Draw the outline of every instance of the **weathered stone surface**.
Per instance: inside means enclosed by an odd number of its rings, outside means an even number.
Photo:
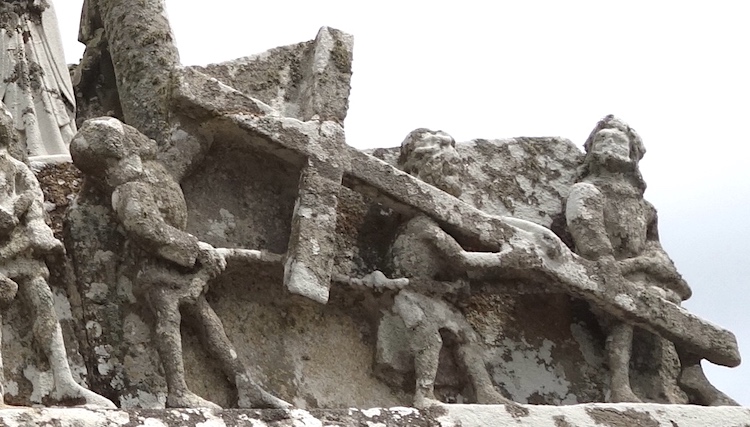
[[[219,80],[237,90],[267,104],[284,116],[291,117],[304,121],[316,118],[322,120],[333,120],[343,124],[347,111],[351,77],[353,37],[334,28],[322,27],[314,41],[275,48],[263,53],[222,63],[193,68]]]
[[[105,426],[117,427],[160,426],[167,427],[178,426],[191,427],[205,426],[226,427],[244,425],[259,427],[322,427],[331,426],[348,427],[371,426],[396,427],[481,427],[528,426],[583,427],[594,426],[625,427],[634,426],[667,427],[741,426],[750,424],[750,409],[735,407],[705,407],[681,405],[627,404],[585,404],[560,407],[525,405],[518,411],[510,411],[501,405],[449,405],[420,411],[412,408],[399,407],[363,409],[321,410],[293,410],[288,412],[276,410],[222,410],[218,411],[195,409],[150,410],[146,409],[114,410],[92,410],[79,408],[5,409],[0,411],[0,423],[10,427],[30,425],[65,427],[84,427]]]
[[[24,158],[28,155],[35,160],[48,161],[70,161],[68,146],[76,131],[75,114],[76,106],[69,72],[65,60],[60,35],[52,1],[27,1],[16,0],[0,2],[0,91],[0,99],[13,116],[14,125],[20,136],[10,151],[15,155],[20,154]]]
[[[75,342],[66,344],[58,311],[66,318],[72,318],[67,300],[49,286],[50,271],[49,264],[63,280],[67,279],[63,243],[55,238],[51,229],[46,223],[43,193],[35,176],[29,167],[9,153],[9,145],[17,139],[12,137],[15,132],[13,119],[3,104],[0,113],[0,282],[3,309],[10,307],[16,309],[11,315],[15,329],[10,328],[2,335],[11,339],[13,356],[25,356],[22,363],[17,363],[9,380],[9,394],[23,402],[84,403],[93,406],[113,408],[113,403],[80,385],[82,372],[73,373],[66,349],[75,349]],[[5,401],[5,372],[0,373],[0,405]],[[21,378],[20,370],[31,383],[33,389],[29,392]],[[34,351],[32,346],[24,347],[30,343],[28,337],[33,336],[33,341],[41,351]],[[37,358],[41,353],[43,364]]]
[[[434,156],[422,169],[394,167],[394,151],[376,149],[374,157],[346,145],[343,123],[351,73],[351,36],[324,27],[314,41],[278,48],[254,57],[205,67],[179,67],[159,0],[129,4],[137,10],[129,15],[122,0],[87,0],[92,26],[81,32],[92,48],[89,76],[81,80],[83,98],[106,93],[106,106],[90,102],[94,112],[122,102],[123,120],[155,140],[147,156],[133,152],[85,162],[86,182],[69,215],[67,240],[76,275],[74,310],[91,333],[82,346],[89,369],[99,371],[94,388],[126,407],[208,405],[206,399],[225,407],[254,405],[237,385],[239,376],[226,363],[226,354],[268,391],[300,408],[370,407],[441,402],[495,402],[508,397],[522,403],[564,404],[603,401],[610,395],[604,335],[595,315],[602,312],[665,338],[699,357],[730,366],[740,363],[734,335],[690,314],[661,294],[637,286],[599,258],[576,255],[563,207],[585,165],[582,153],[567,140],[556,138],[520,138],[459,144],[447,163]],[[153,276],[172,282],[164,294],[186,286],[177,277],[194,277],[196,246],[226,260],[226,267],[199,278],[200,312],[214,313],[212,325],[222,324],[223,353],[205,352],[198,339],[217,338],[198,322],[180,324],[179,310],[159,310],[159,302],[142,260],[155,260],[171,273]],[[633,346],[632,390],[646,401],[684,403],[691,397],[674,391],[678,361],[654,341]],[[651,424],[650,414],[615,414],[609,407],[587,413],[587,420],[618,424],[630,418]],[[455,284],[460,296],[436,296],[412,286],[418,282]],[[136,229],[155,218],[173,227],[152,226],[164,240],[146,245]],[[106,51],[111,53],[117,96],[103,89],[112,82],[106,75],[91,88],[92,70],[108,74]],[[124,199],[118,187],[123,179],[149,188]],[[92,134],[81,138],[126,147],[132,140]],[[148,29],[131,40],[124,39],[140,25],[128,19],[144,15]],[[536,410],[509,405],[506,411],[514,421]],[[552,422],[561,425],[577,423],[556,413]],[[143,216],[122,213],[153,204]],[[453,147],[453,140],[442,135],[436,145]],[[178,197],[181,207],[176,217],[172,206]],[[414,152],[432,153],[429,143]],[[418,309],[428,314],[412,323]],[[184,374],[185,384],[174,384]]]

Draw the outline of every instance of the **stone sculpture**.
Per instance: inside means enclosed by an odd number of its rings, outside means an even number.
[[[457,144],[445,133],[419,129],[409,135],[400,150],[380,150],[376,157],[347,146],[343,127],[351,77],[352,37],[324,27],[312,41],[281,47],[256,56],[204,67],[181,67],[161,1],[87,0],[80,34],[88,50],[76,73],[79,121],[111,114],[85,123],[71,145],[75,162],[87,176],[66,220],[65,241],[74,278],[69,278],[70,315],[85,331],[63,337],[81,350],[92,389],[129,408],[233,406],[289,408],[254,382],[263,383],[299,407],[430,406],[437,397],[461,393],[469,383],[478,403],[505,403],[515,416],[523,416],[516,403],[564,404],[604,401],[612,367],[612,400],[644,399],[678,403],[732,403],[709,385],[697,362],[702,358],[732,367],[740,362],[734,335],[692,315],[677,304],[691,292],[657,242],[654,211],[642,198],[642,182],[635,163],[606,161],[604,166],[629,164],[624,199],[631,222],[614,217],[599,225],[587,214],[598,201],[584,197],[595,190],[607,197],[612,188],[603,167],[562,138],[518,138]],[[28,172],[5,155],[0,172],[23,178],[3,193],[0,231],[11,237],[1,251],[0,301],[12,301],[18,285],[22,296],[47,283],[41,252],[60,250],[44,224],[38,191],[29,193]],[[648,375],[627,366],[629,339],[634,327],[673,341],[683,367],[680,383],[689,396],[642,396],[628,390],[627,378]],[[405,366],[399,385],[385,381],[371,364],[384,340],[386,315],[402,324],[408,338],[401,345],[417,372],[414,379]],[[633,142],[635,159],[643,152],[636,134],[613,120],[595,130],[587,151],[597,152],[596,136]],[[31,387],[17,370],[7,378],[21,396]],[[34,269],[32,288],[12,271],[19,264]],[[63,377],[61,398],[74,397],[92,404],[98,397],[67,390]],[[331,279],[386,292],[364,292],[330,285]],[[595,317],[614,327],[609,346],[603,339]],[[2,7],[43,6],[44,2],[10,2]],[[622,250],[617,240],[624,234],[634,236]],[[18,323],[15,302],[5,320]],[[57,355],[62,347],[58,333],[51,342]],[[521,294],[532,288],[542,290],[524,300]],[[20,241],[29,249],[15,256]],[[50,313],[44,302],[36,312]],[[579,168],[588,171],[577,183]]]
[[[578,253],[587,258],[600,262],[612,271],[676,304],[689,298],[693,293],[659,243],[656,210],[643,197],[646,185],[639,171],[638,163],[646,152],[641,138],[633,129],[612,115],[601,120],[591,133],[584,146],[587,154],[581,180],[571,188],[566,208],[567,223]],[[629,378],[633,328],[632,324],[612,318],[608,313],[600,313],[608,333],[606,347],[611,378],[611,402],[637,402],[641,400],[632,392]],[[708,383],[700,365],[700,358],[678,345],[677,349],[682,365],[681,383],[694,402],[710,405],[737,404]]]
[[[19,146],[24,154],[38,161],[70,161],[68,145],[76,131],[75,118],[75,101],[69,71],[65,62],[59,30],[51,0],[13,0],[0,2],[0,49],[3,53],[0,57],[0,98],[10,111],[14,119],[14,126],[20,134]]]
[[[390,249],[394,274],[408,278],[410,283],[395,296],[393,310],[403,322],[408,332],[409,350],[413,358],[416,380],[414,400],[414,407],[424,407],[440,403],[434,395],[435,381],[443,342],[441,332],[448,332],[457,343],[457,355],[465,369],[478,403],[491,404],[512,403],[495,390],[482,358],[479,340],[471,326],[460,312],[445,300],[458,297],[468,291],[468,281],[455,261],[460,259],[462,254],[461,247],[430,218],[422,214],[405,223]],[[402,143],[399,163],[402,169],[456,196],[461,195],[456,170],[461,164],[454,147],[455,140],[444,132],[419,128],[411,132]]]
[[[164,369],[168,388],[167,407],[219,407],[190,391],[186,385],[180,328],[183,314],[199,328],[207,350],[219,361],[228,379],[237,389],[239,407],[288,408],[289,404],[271,395],[260,387],[250,378],[225,333],[221,321],[206,300],[205,295],[209,280],[219,275],[226,265],[224,257],[211,245],[184,231],[187,220],[187,210],[181,187],[156,158],[156,144],[131,126],[125,125],[113,118],[98,118],[85,122],[71,144],[71,152],[75,165],[102,190],[111,197],[112,208],[137,254],[138,266],[137,286],[142,287],[155,317],[156,346]]]
[[[8,149],[16,140],[14,122],[9,112],[3,107],[0,117],[0,204],[0,285],[3,304],[9,305],[18,291],[31,306],[32,311],[34,335],[38,344],[44,351],[53,374],[54,387],[50,397],[59,402],[114,409],[114,404],[105,398],[75,383],[69,366],[62,333],[53,305],[52,293],[46,281],[50,275],[44,258],[49,255],[63,256],[64,250],[62,243],[54,237],[51,229],[45,222],[42,192],[33,173],[26,165],[9,154]]]

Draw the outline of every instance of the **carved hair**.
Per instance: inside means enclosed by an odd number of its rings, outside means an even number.
[[[441,131],[436,131],[425,128],[417,128],[409,133],[401,143],[400,154],[398,161],[398,165],[404,172],[411,173],[417,172],[416,169],[419,166],[414,164],[410,160],[415,149],[416,143],[420,140],[424,134],[435,134],[439,132],[445,133]],[[455,148],[455,140],[451,139],[451,146]]]

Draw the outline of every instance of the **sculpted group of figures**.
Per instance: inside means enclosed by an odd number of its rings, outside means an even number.
[[[410,186],[442,200],[425,207],[420,200],[400,200],[401,204],[414,207],[390,245],[387,265],[381,266],[392,278],[377,270],[363,277],[330,276],[331,260],[319,262],[329,270],[304,267],[311,254],[290,246],[287,254],[269,254],[260,250],[216,248],[188,232],[188,207],[178,176],[160,160],[164,145],[159,136],[169,127],[144,112],[158,114],[161,107],[136,98],[185,90],[187,84],[168,90],[141,91],[123,83],[118,89],[125,116],[131,115],[132,126],[110,116],[85,120],[75,134],[75,123],[63,112],[69,89],[41,90],[37,86],[6,85],[0,117],[0,301],[5,306],[24,302],[33,315],[33,335],[47,358],[55,382],[50,397],[59,402],[113,408],[115,403],[75,383],[48,281],[49,265],[65,258],[65,249],[46,223],[42,191],[32,171],[16,152],[19,145],[30,155],[48,138],[69,140],[72,161],[85,177],[84,187],[102,195],[136,264],[135,285],[145,290],[142,303],[151,310],[153,337],[166,381],[168,407],[219,407],[188,389],[181,331],[183,318],[196,325],[205,348],[237,393],[237,407],[290,409],[291,405],[254,380],[231,342],[217,313],[206,298],[211,282],[224,272],[228,258],[269,259],[285,266],[286,280],[314,288],[316,281],[347,283],[367,292],[388,290],[393,296],[391,311],[402,321],[415,373],[413,404],[419,408],[439,403],[434,389],[446,332],[455,342],[455,356],[479,404],[514,404],[493,385],[478,335],[456,302],[470,294],[469,278],[490,271],[540,278],[590,302],[605,334],[610,402],[640,402],[629,381],[634,328],[642,326],[672,341],[682,369],[677,382],[693,404],[728,405],[735,402],[711,385],[701,370],[700,360],[714,358],[729,366],[739,363],[735,343],[716,342],[726,347],[711,353],[710,344],[694,344],[688,336],[699,322],[676,307],[692,293],[659,243],[655,209],[643,199],[645,184],[637,166],[646,151],[635,130],[611,115],[599,121],[584,145],[586,153],[581,176],[570,189],[564,210],[567,229],[573,240],[571,249],[548,228],[519,218],[494,216],[474,210],[467,211],[475,229],[493,230],[480,238],[495,243],[496,251],[467,250],[449,228],[461,222],[452,211],[464,209],[460,203],[462,162],[452,137],[445,132],[422,129],[412,130],[401,144],[397,170],[371,156],[356,152],[363,165],[387,172],[385,181],[371,186]],[[256,128],[271,128],[278,115],[266,114],[272,109],[253,98],[243,98],[222,85],[216,96],[232,95],[228,110],[247,109],[239,120],[256,120]],[[638,299],[647,300],[691,323],[681,332],[671,331],[669,321],[651,326]],[[16,17],[13,26],[4,27],[16,52],[30,42],[19,35],[33,26],[30,40],[50,38],[35,26],[44,21]],[[302,174],[307,182],[341,184],[342,166],[330,167],[309,160]],[[327,107],[315,105],[298,121],[299,129],[315,121],[314,135],[343,136],[320,124]],[[609,302],[606,286],[622,282],[641,295],[618,294],[617,303]],[[14,10],[45,10],[45,1],[6,2]],[[84,15],[90,23],[101,24],[96,1],[87,1]],[[46,137],[34,120],[43,116],[54,124],[55,136]],[[104,1],[108,22],[120,21],[112,11],[128,11]],[[334,147],[328,163],[337,163],[336,155],[354,157],[342,147]],[[41,76],[59,75],[59,61],[53,60]],[[295,225],[313,216],[302,213],[306,206],[296,206]],[[16,55],[10,68],[21,69],[28,61]],[[322,240],[334,241],[331,230],[321,227]],[[108,35],[113,58],[116,54],[115,31]],[[108,25],[93,25],[100,39]],[[313,299],[324,303],[329,296],[320,293]],[[334,64],[346,75],[345,62]],[[313,254],[327,253],[314,244]],[[208,79],[205,88],[220,84]],[[322,31],[321,40],[335,33]]]
[[[291,405],[266,391],[250,378],[205,296],[211,279],[220,274],[226,265],[224,253],[186,232],[187,208],[181,188],[156,158],[156,143],[117,119],[105,117],[86,121],[69,146],[75,165],[85,173],[85,178],[105,192],[128,239],[137,245],[140,255],[138,281],[148,289],[148,303],[154,312],[156,343],[168,385],[167,407],[217,407],[211,402],[192,393],[186,385],[180,330],[181,316],[192,316],[202,325],[205,348],[220,362],[225,375],[237,387],[239,407],[287,408]],[[537,236],[527,241],[528,246],[497,253],[466,251],[430,217],[419,214],[406,223],[391,246],[392,270],[401,276],[390,280],[378,271],[359,279],[347,279],[352,285],[397,290],[392,308],[407,328],[416,375],[414,406],[423,407],[438,403],[433,391],[442,343],[441,330],[450,331],[458,340],[457,355],[476,394],[477,403],[512,403],[495,389],[482,359],[479,339],[459,309],[447,302],[466,289],[465,273],[485,269],[543,269],[539,254],[566,250],[552,233],[538,225],[508,218],[512,224]],[[644,183],[637,166],[645,150],[636,132],[610,115],[599,122],[586,143],[585,172],[571,190],[566,207],[567,222],[578,254],[601,263],[676,304],[690,296],[690,290],[658,243],[654,208],[643,199]],[[56,399],[83,399],[86,405],[115,407],[110,401],[77,385],[70,374],[59,325],[52,306],[45,259],[65,251],[44,221],[43,200],[39,185],[28,167],[8,154],[7,148],[16,138],[9,112],[3,110],[0,154],[2,185],[0,221],[4,241],[0,250],[0,285],[3,304],[11,304],[18,290],[33,307],[35,337],[44,348],[54,375]],[[418,129],[410,133],[401,145],[400,168],[454,195],[460,191],[454,171],[461,166],[452,137],[441,131]],[[601,311],[598,316],[608,335],[606,342],[611,381],[610,402],[639,402],[628,383],[633,326]],[[698,402],[711,405],[732,404],[732,400],[713,387],[702,373],[699,358],[677,347],[682,369],[680,384]]]

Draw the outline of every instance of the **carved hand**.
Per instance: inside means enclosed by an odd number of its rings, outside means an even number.
[[[197,258],[197,262],[200,268],[204,269],[208,273],[211,278],[218,276],[226,267],[226,261],[219,251],[210,244],[203,242],[199,242],[199,252]]]

